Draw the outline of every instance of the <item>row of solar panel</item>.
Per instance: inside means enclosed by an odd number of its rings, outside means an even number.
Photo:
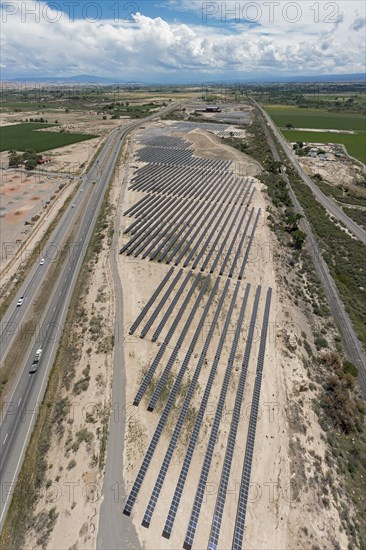
[[[173,136],[172,135],[164,136],[163,135],[151,137],[147,136],[147,138],[144,134],[142,139],[143,143],[150,146],[158,147],[189,148],[193,146],[181,137]]]
[[[218,541],[227,491],[228,483],[238,427],[246,377],[252,344],[261,288],[257,287],[248,335],[227,446],[210,534],[209,549],[217,549]],[[239,337],[251,285],[247,285],[232,346],[216,412],[192,510],[184,545],[185,548],[191,548],[197,527],[209,471],[216,442],[231,373],[237,349]],[[162,535],[170,538],[174,522],[196,444],[218,364],[226,337],[239,288],[238,282],[232,299],[218,347],[196,420]],[[143,524],[145,528],[149,526],[162,487],[196,386],[219,315],[225,300],[229,285],[228,279],[223,292],[212,324],[178,418],[167,450],[144,515]],[[194,350],[198,337],[218,289],[219,279],[217,279],[213,288],[182,365],[172,392],[151,442],[125,507],[124,513],[129,515],[141,486],[171,408],[180,384]],[[255,428],[258,410],[260,389],[260,381],[262,374],[269,316],[271,290],[268,290],[260,344],[256,378],[246,454],[243,471],[243,484],[241,491],[242,508],[246,504],[248,493],[245,487],[249,482],[248,473],[244,474],[244,470],[250,466],[254,445]],[[243,536],[245,516],[238,507],[233,546],[238,544],[238,537]],[[199,293],[195,306],[201,301],[203,293]],[[178,349],[174,349],[172,357],[176,358]],[[190,324],[187,319],[186,326]],[[177,343],[176,348],[181,346]]]
[[[250,479],[254,448],[257,422],[258,418],[259,404],[263,372],[266,346],[270,311],[272,295],[272,290],[270,287],[267,292],[264,316],[262,326],[259,353],[257,363],[256,375],[253,393],[252,402],[244,460],[236,519],[232,544],[232,550],[242,550],[243,545],[246,513],[248,501]]]
[[[134,236],[121,248],[120,253],[126,252],[129,257],[132,253],[137,258],[141,253],[143,258],[156,259],[160,263],[165,260],[168,265],[176,257],[174,265],[178,265],[188,250],[189,252],[183,263],[183,267],[187,267],[193,260],[192,269],[197,268],[205,254],[207,254],[200,268],[202,272],[206,270],[214,253],[215,258],[209,269],[212,274],[222,257],[226,245],[228,248],[220,269],[220,276],[228,272],[228,276],[233,277],[250,225],[254,209],[250,213],[238,244],[235,248],[253,197],[254,190],[249,194],[250,188],[243,187],[244,194],[240,197],[236,196],[234,202],[229,210],[230,201],[222,208],[218,205],[213,205],[208,210],[193,201],[185,205],[176,200],[167,205],[164,200],[158,213],[149,220],[143,221],[140,226],[133,228]],[[244,260],[237,277],[242,279],[254,237],[260,214],[259,209],[248,242]],[[238,187],[231,191],[233,198]],[[238,226],[232,235],[235,224]],[[230,269],[228,264],[232,257]],[[245,209],[241,208],[246,203]]]
[[[194,340],[189,347],[185,360],[183,362],[166,404],[143,461],[125,506],[124,513],[129,515],[135,502],[141,486],[164,426],[170,413],[177,393],[185,371],[188,365],[188,361],[195,347]],[[222,308],[228,290],[229,282],[227,281],[223,292],[214,318],[216,322],[212,324],[211,329],[206,339],[206,343],[200,357],[196,371],[196,379],[201,369],[207,353],[209,344],[213,336],[218,316]],[[217,366],[223,347],[237,295],[239,290],[239,281],[234,292],[235,299],[232,300],[232,305],[229,310],[226,320],[224,330],[221,336],[218,352],[216,354],[214,362]],[[204,311],[203,318],[208,313]],[[197,338],[196,333],[193,340]]]
[[[150,215],[154,220],[164,210],[169,206],[177,203],[181,201],[181,196],[180,198],[151,195],[148,201],[141,204],[141,212],[136,212],[138,219],[123,232],[133,234],[147,223],[151,221],[149,217]],[[235,198],[236,193],[232,193],[233,189],[240,194],[241,188],[247,184],[246,180],[242,182],[242,185],[237,181],[230,177],[225,186],[218,185],[217,192],[213,189],[210,202],[221,203],[228,201],[231,203]],[[199,208],[204,211],[208,206],[197,201],[197,197],[193,195],[193,199],[198,204]]]
[[[190,169],[186,167],[166,166],[159,166],[148,164],[147,166],[148,170],[143,174],[139,171],[136,178],[131,181],[130,190],[151,193],[156,193],[192,197],[197,198],[201,200],[214,201],[222,188],[228,186],[231,182],[233,176],[233,172],[229,171],[210,172],[199,170]]]
[[[208,159],[194,156],[192,151],[187,149],[171,149],[159,147],[148,147],[148,146],[141,149],[137,152],[137,161],[159,164],[181,165],[192,166],[198,168],[205,168],[209,170],[222,170],[228,168],[232,162],[230,161],[219,159]]]
[[[181,182],[189,181],[197,178],[197,181],[206,180],[206,181],[215,177],[219,174],[223,177],[226,173],[231,174],[236,165],[232,165],[223,170],[208,170],[204,168],[199,168],[181,165],[177,166],[171,165],[160,165],[148,163],[138,167],[131,180],[131,187],[135,188],[135,186],[145,185],[151,182],[156,183],[157,178],[161,179],[163,182],[174,176]]]

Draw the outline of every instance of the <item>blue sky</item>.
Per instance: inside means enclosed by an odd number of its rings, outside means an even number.
[[[2,78],[53,76],[64,77],[86,74],[137,82],[189,82],[226,81],[276,75],[280,77],[302,75],[359,73],[365,70],[365,3],[360,0],[316,1],[302,0],[297,2],[285,0],[227,1],[211,2],[191,0],[140,0],[136,2],[111,0],[95,1],[84,0],[54,1],[7,1],[1,0],[2,20],[1,65]]]

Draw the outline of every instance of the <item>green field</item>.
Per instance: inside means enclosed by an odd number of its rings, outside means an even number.
[[[314,143],[329,143],[344,144],[349,155],[357,159],[366,164],[366,132],[360,132],[353,134],[322,132],[296,131],[295,130],[282,130],[282,133],[287,140],[293,142],[300,141]]]
[[[53,124],[29,123],[19,124],[0,128],[0,151],[5,151],[13,149],[17,151],[24,151],[27,149],[32,149],[38,153],[48,150],[83,141],[95,138],[96,135],[75,134],[51,132],[37,132],[38,129],[56,126]]]
[[[294,106],[280,105],[265,105],[263,106],[279,128],[285,128],[287,124],[292,124],[295,128],[353,130],[362,131],[366,131],[366,117],[359,114],[349,113],[330,112],[324,109],[317,109],[299,108]]]

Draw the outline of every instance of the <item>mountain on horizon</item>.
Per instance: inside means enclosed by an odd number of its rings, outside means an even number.
[[[227,84],[242,83],[274,83],[297,82],[326,82],[359,81],[365,81],[366,77],[365,73],[353,73],[351,74],[313,75],[303,75],[278,76],[253,74],[233,79],[222,79],[218,77],[216,80],[211,79],[209,82],[202,81],[198,82],[184,82],[180,81],[162,82],[156,82],[124,80],[111,77],[104,77],[93,75],[79,75],[64,77],[56,77],[52,76],[46,77],[20,77],[2,80],[12,82],[32,82],[55,83],[63,83],[94,84],[98,83],[103,84],[122,84],[127,86],[142,85],[140,86],[153,85],[203,85],[217,83]]]

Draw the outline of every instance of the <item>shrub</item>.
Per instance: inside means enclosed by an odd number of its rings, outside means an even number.
[[[76,466],[76,461],[77,460],[73,459],[71,461],[70,459],[69,465],[68,463],[67,469],[70,470]]]

